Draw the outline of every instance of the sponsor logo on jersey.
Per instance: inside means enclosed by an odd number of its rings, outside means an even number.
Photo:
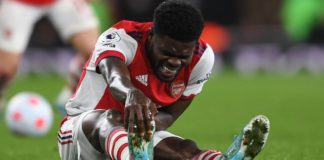
[[[148,75],[146,74],[142,75],[139,75],[135,77],[139,82],[146,86],[148,85],[147,80],[148,82]]]
[[[196,84],[199,84],[204,82],[208,80],[211,74],[212,73],[207,73],[206,76],[196,82]]]
[[[181,96],[185,89],[185,86],[184,81],[180,80],[172,82],[171,87],[171,95],[175,98],[177,98]]]

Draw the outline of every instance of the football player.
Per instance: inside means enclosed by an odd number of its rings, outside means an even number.
[[[263,116],[259,116],[251,120],[229,149],[223,155],[219,151],[199,149],[194,141],[186,139],[166,131],[189,106],[193,100],[202,90],[203,86],[210,76],[214,61],[214,54],[210,46],[199,38],[203,28],[204,21],[199,11],[191,5],[183,1],[175,0],[167,0],[159,5],[154,12],[153,22],[143,23],[131,21],[121,21],[106,31],[99,37],[94,51],[84,68],[80,82],[73,96],[66,105],[68,115],[62,122],[58,138],[60,155],[62,159],[109,159],[124,160],[139,157],[149,157],[153,156],[150,151],[154,148],[154,159],[195,159],[199,160],[228,159],[253,159],[262,149],[266,141],[269,129],[269,120]],[[143,148],[144,154],[136,156],[134,149]]]

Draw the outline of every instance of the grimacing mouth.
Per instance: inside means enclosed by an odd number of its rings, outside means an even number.
[[[174,69],[172,69],[166,66],[167,65],[162,65],[162,69],[173,74],[176,74],[180,68],[181,67]]]
[[[179,73],[179,72],[181,69],[182,67],[183,69],[183,65],[182,65],[178,67],[171,67],[171,68],[167,66],[169,65],[165,64],[161,64],[159,67],[159,71],[158,71],[160,76],[161,76],[162,79],[165,79],[165,81],[170,81],[176,78]]]

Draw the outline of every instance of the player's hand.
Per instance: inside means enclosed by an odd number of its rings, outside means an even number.
[[[141,137],[141,139],[150,140],[152,139],[153,135],[153,130],[155,126],[154,117],[157,113],[157,111],[156,104],[149,99],[149,98],[145,96],[143,92],[137,89],[133,89],[128,92],[127,97],[125,103],[125,129],[128,130],[128,131],[130,135],[135,137],[137,135]]]

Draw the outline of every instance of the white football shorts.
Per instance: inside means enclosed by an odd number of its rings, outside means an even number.
[[[79,32],[80,32],[97,27],[98,23],[97,19],[94,14],[89,4],[84,0],[58,0],[52,4],[43,6],[36,6],[22,3],[18,1],[8,0],[1,0],[0,7],[0,48],[5,51],[17,53],[22,53],[25,51],[28,41],[33,30],[35,24],[40,18],[44,16],[48,16],[48,17],[59,33],[64,40],[68,40],[71,36]]]

